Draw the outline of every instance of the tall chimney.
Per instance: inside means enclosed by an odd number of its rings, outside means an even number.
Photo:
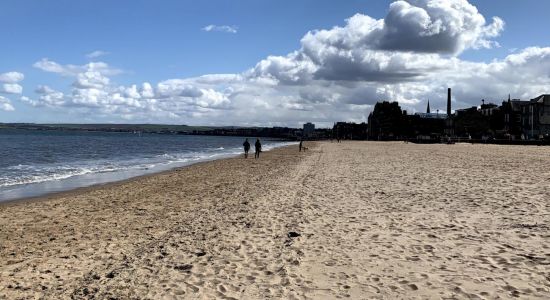
[[[451,88],[448,88],[448,92],[447,107],[447,116],[450,117],[451,115]]]

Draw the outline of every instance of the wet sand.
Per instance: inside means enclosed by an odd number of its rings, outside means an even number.
[[[296,146],[265,152],[260,160],[236,158],[213,161],[125,182],[60,194],[44,199],[0,205],[0,299],[35,298],[108,298],[263,299],[267,298],[304,299],[486,298],[550,298],[550,147],[532,147],[458,144],[454,145],[421,145],[398,143],[348,142],[327,143],[308,143],[309,151],[299,154]]]

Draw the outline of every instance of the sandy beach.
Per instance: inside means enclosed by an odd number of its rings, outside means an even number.
[[[550,299],[550,147],[536,147],[458,144],[452,145],[420,145],[397,142],[307,143],[309,151],[299,153],[296,145],[263,153],[260,160],[235,158],[213,161],[128,181],[74,191],[27,201],[0,204],[0,299],[348,299],[493,299],[497,298]]]

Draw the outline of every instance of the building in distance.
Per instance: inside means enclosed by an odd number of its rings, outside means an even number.
[[[315,124],[308,122],[303,125],[303,137],[306,138],[313,137],[313,136],[315,132]]]

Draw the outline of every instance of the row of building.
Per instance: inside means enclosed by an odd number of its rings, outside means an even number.
[[[402,110],[397,102],[378,102],[368,117],[368,122],[359,124],[341,122],[335,123],[332,132],[334,138],[384,140],[408,139],[425,140],[439,140],[444,137],[473,139],[530,140],[548,139],[550,134],[550,95],[542,95],[527,101],[508,98],[499,105],[482,101],[481,105],[463,109],[451,110],[451,89],[448,89],[446,113],[432,112],[428,102],[426,112],[422,113],[408,114],[406,110]]]

